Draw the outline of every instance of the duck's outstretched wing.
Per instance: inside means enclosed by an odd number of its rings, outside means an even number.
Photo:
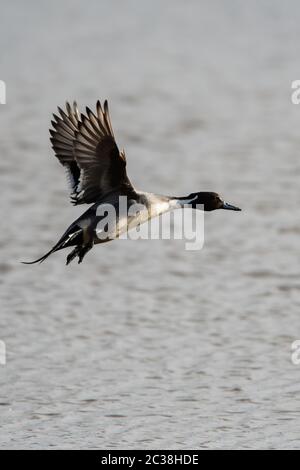
[[[78,193],[80,174],[80,169],[75,159],[74,148],[74,144],[75,136],[79,128],[80,117],[76,102],[74,102],[72,108],[67,101],[65,111],[58,107],[58,109],[60,116],[53,114],[55,120],[51,121],[53,129],[50,129],[52,147],[54,150],[56,156],[63,166],[65,167],[71,194],[71,201],[75,198]]]
[[[99,101],[96,103],[96,115],[88,108],[86,108],[86,115],[81,114],[81,121],[75,136],[74,149],[75,159],[80,170],[80,183],[78,187],[78,192],[74,198],[74,204],[90,203],[94,202],[106,194],[125,186],[132,187],[126,172],[126,159],[124,151],[120,152],[115,141],[110,118],[107,101],[104,102],[103,109]]]
[[[60,162],[66,167],[71,185],[71,200],[73,204],[93,203],[109,192],[123,187],[132,188],[126,172],[126,159],[124,151],[120,152],[115,141],[110,118],[107,101],[104,102],[103,108],[98,100],[96,107],[96,114],[86,107],[86,115],[79,115],[76,102],[72,108],[67,102],[65,112],[59,108],[60,117],[54,115],[55,121],[51,121],[55,130],[50,130],[52,146]]]

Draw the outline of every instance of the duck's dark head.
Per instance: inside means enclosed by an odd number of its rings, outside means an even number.
[[[221,198],[217,193],[211,192],[200,192],[196,193],[191,193],[188,197],[190,200],[189,204],[194,208],[197,208],[197,205],[201,205],[204,206],[204,211],[212,211],[218,209],[224,209],[228,210],[241,211],[241,209],[228,203],[221,199]]]

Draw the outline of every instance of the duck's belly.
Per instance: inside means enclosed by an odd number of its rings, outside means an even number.
[[[134,204],[129,207],[128,213],[121,216],[113,217],[110,219],[105,220],[105,216],[100,220],[95,228],[94,244],[107,242],[120,237],[130,231],[136,229],[141,225],[155,217],[170,210],[170,204],[165,201],[158,201],[154,200],[148,207],[140,204]]]

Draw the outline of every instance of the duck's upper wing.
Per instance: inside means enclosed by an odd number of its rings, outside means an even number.
[[[96,107],[96,114],[86,107],[87,116],[82,114],[80,118],[76,106],[76,112],[67,105],[67,114],[60,110],[61,119],[56,117],[55,129],[52,133],[52,144],[57,156],[63,165],[66,166],[71,177],[72,189],[71,199],[74,204],[90,203],[94,202],[112,190],[117,190],[123,186],[132,187],[126,172],[126,160],[124,152],[120,152],[115,141],[110,119],[107,101],[104,102],[104,108],[98,100]]]

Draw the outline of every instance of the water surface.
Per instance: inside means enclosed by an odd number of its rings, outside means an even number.
[[[300,367],[291,364],[291,342],[300,337],[300,286],[299,247],[300,107],[290,104],[291,81],[299,78],[299,3],[222,1],[99,1],[7,2],[0,0],[0,78],[7,83],[7,105],[0,105],[0,165],[2,214],[0,279],[1,288],[0,339],[7,343],[7,365],[0,367],[0,440],[2,448],[254,448],[298,448],[300,426]],[[40,266],[23,266],[18,261],[33,259],[46,252],[84,208],[69,205],[64,173],[52,153],[48,138],[51,111],[75,97],[81,105],[93,106],[97,99],[109,99],[114,130],[119,146],[126,148],[129,175],[138,188],[167,194],[184,195],[197,190],[218,190],[229,202],[243,207],[243,213],[221,211],[205,216],[205,246],[201,252],[188,252],[181,241],[121,241],[94,248],[80,265],[65,266],[65,252],[57,253]]]

